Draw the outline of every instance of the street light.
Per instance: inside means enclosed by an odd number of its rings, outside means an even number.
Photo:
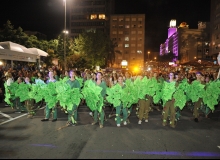
[[[148,51],[148,60],[149,62],[149,57],[150,51]]]
[[[65,18],[64,23],[64,69],[67,70],[66,63],[66,36],[67,32],[66,27],[66,0],[63,0],[64,4],[65,11],[65,15],[64,20]]]

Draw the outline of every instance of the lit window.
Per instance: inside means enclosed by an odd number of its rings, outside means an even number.
[[[118,44],[118,47],[122,47],[122,44]]]
[[[129,44],[125,44],[125,48],[128,48],[129,46]]]
[[[125,18],[125,21],[130,21],[130,18]]]
[[[140,54],[143,52],[141,50],[137,50],[137,53]]]
[[[117,21],[116,17],[115,19],[114,17],[113,21]]]
[[[105,19],[105,14],[99,14],[99,19]]]
[[[119,18],[119,21],[122,22],[123,22],[123,18]]]
[[[123,31],[119,31],[119,34],[123,34]]]
[[[125,28],[130,28],[130,26],[129,25],[125,25]]]
[[[112,34],[117,34],[117,32],[115,31],[113,31]]]
[[[129,37],[125,37],[125,41],[129,41]]]
[[[97,15],[96,14],[92,14],[90,17],[90,19],[97,19]]]

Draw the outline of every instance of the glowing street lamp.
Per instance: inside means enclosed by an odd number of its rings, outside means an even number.
[[[148,51],[148,60],[149,62],[149,57],[150,51]]]

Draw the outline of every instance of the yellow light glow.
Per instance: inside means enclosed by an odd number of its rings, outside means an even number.
[[[0,61],[0,65],[3,65],[3,63],[4,62]]]
[[[138,67],[134,67],[134,72],[138,72],[139,70],[139,68]]]

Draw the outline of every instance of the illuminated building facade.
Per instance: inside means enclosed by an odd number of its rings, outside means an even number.
[[[128,69],[131,69],[138,68],[138,70],[143,69],[144,63],[144,57],[145,49],[144,51],[145,33],[145,14],[121,14],[119,15],[111,15],[110,20],[110,38],[115,42],[117,42],[117,47],[114,49],[118,52],[116,53],[115,54],[115,62],[113,66],[112,67],[116,68],[120,68],[121,66],[121,62],[123,61],[127,61]]]
[[[168,37],[165,42],[165,43],[160,45],[160,55],[171,53],[174,55],[173,62],[185,63],[196,59],[205,59],[209,57],[210,34],[210,30],[209,29],[210,23],[208,22],[198,22],[198,29],[189,29],[189,24],[188,26],[186,22],[182,22],[177,28],[176,24],[176,20],[172,19],[170,22],[170,27],[168,30]]]
[[[216,57],[220,51],[220,0],[211,0],[211,11],[210,16],[211,28],[210,26],[211,32],[211,37],[210,50],[210,54],[214,57]]]
[[[109,23],[110,15],[114,13],[114,0],[72,0],[67,3],[70,3],[70,25],[69,23],[70,29],[70,36],[72,37],[76,37],[81,33],[84,31],[92,31],[90,30],[99,31],[97,30],[102,31],[108,34],[109,36]]]

